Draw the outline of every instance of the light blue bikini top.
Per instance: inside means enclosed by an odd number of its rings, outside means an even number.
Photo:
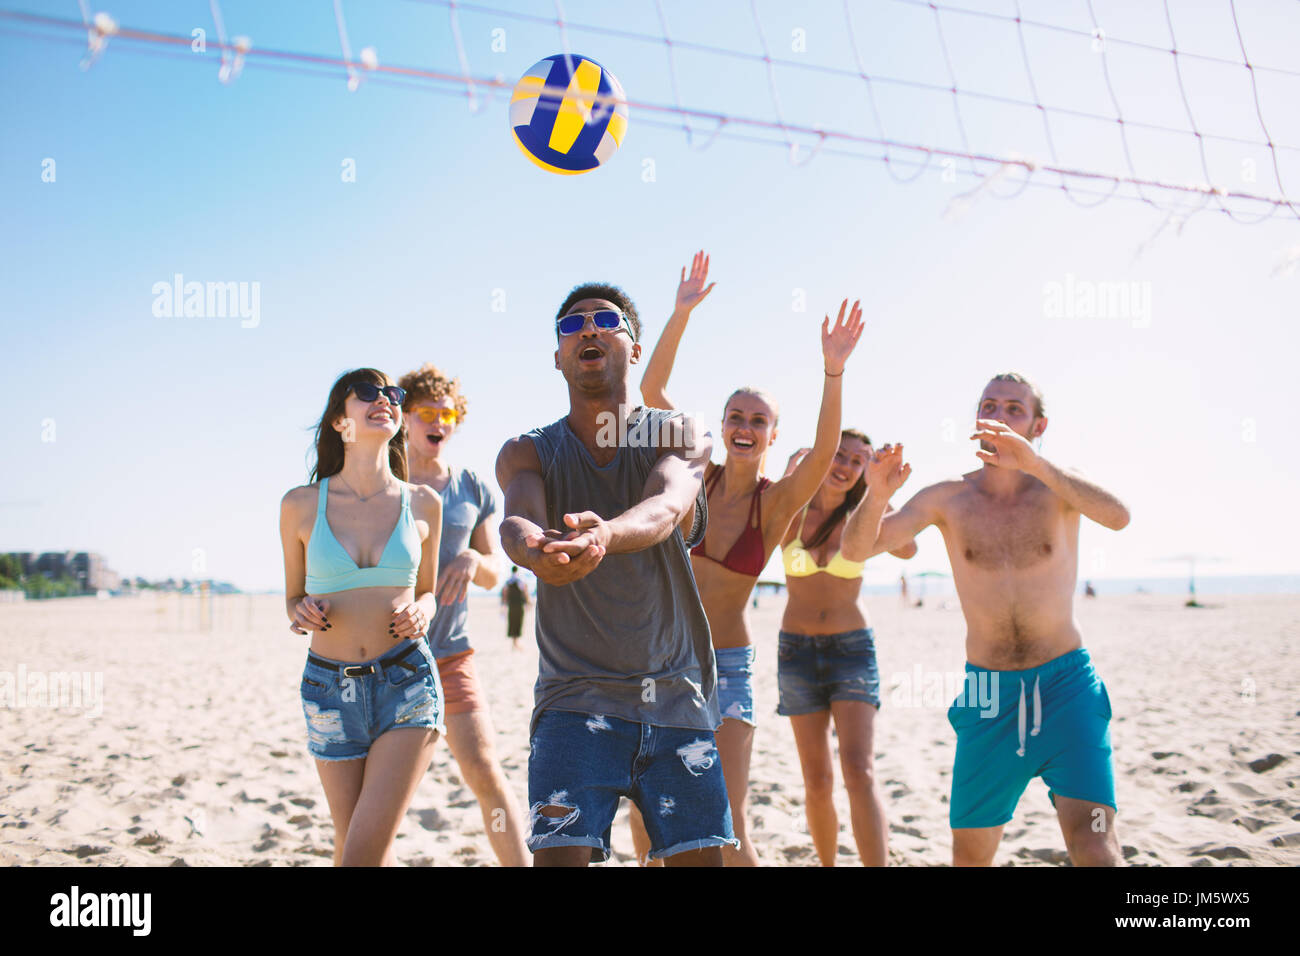
[[[316,519],[307,548],[305,586],[308,594],[321,594],[359,588],[386,586],[413,587],[417,580],[422,551],[422,543],[410,509],[409,486],[403,483],[401,490],[401,508],[396,524],[377,565],[365,568],[358,567],[334,535],[327,520],[328,478],[323,478],[320,484]]]

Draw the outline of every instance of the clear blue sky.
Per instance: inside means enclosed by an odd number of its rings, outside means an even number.
[[[670,309],[679,269],[699,247],[710,251],[717,289],[691,321],[670,394],[715,425],[727,394],[740,383],[769,387],[781,401],[781,430],[768,471],[812,438],[820,390],[819,321],[846,296],[862,298],[868,327],[847,371],[845,423],[906,446],[915,473],[901,495],[978,465],[966,437],[977,395],[990,374],[1016,368],[1041,382],[1050,406],[1043,453],[1108,485],[1132,507],[1126,531],[1085,530],[1081,576],[1179,574],[1158,558],[1191,550],[1225,557],[1215,573],[1296,572],[1300,448],[1295,441],[1300,274],[1270,274],[1300,236],[1295,217],[1246,227],[1208,210],[1134,254],[1164,218],[1145,204],[1117,200],[1083,210],[1054,190],[1029,188],[1012,200],[984,196],[953,221],[943,211],[973,180],[946,181],[939,163],[911,185],[897,185],[878,161],[825,154],[797,168],[780,148],[721,139],[701,152],[633,108],[627,141],[607,167],[577,178],[545,174],[521,158],[508,130],[504,95],[473,116],[463,98],[271,71],[252,61],[234,84],[219,84],[215,57],[142,55],[116,40],[88,72],[77,69],[84,43],[32,41],[0,19],[5,292],[0,550],[95,550],[126,575],[190,577],[193,548],[205,550],[208,576],[258,590],[283,586],[277,519],[281,494],[307,479],[309,436],[333,379],[345,368],[372,364],[396,375],[432,360],[461,378],[471,405],[453,457],[487,475],[503,439],[564,414],[567,392],[552,364],[554,311],[570,287],[588,279],[616,281],[637,300],[650,349]],[[374,45],[382,62],[457,70],[446,9],[409,0],[345,2],[352,50]],[[871,72],[949,83],[930,11],[898,2],[872,4],[855,19],[861,53]],[[960,87],[1030,97],[1015,28],[945,13],[945,34]],[[1025,32],[1041,100],[1110,116],[1110,102],[1090,40],[1040,29]],[[224,1],[226,30],[261,47],[339,53],[330,3]],[[684,105],[774,119],[763,65],[679,52],[677,81]],[[472,72],[513,78],[561,46],[556,28],[463,11],[459,19]],[[858,79],[777,68],[780,102],[787,121],[876,134]],[[838,2],[798,10],[764,1],[758,7],[772,55],[853,68]],[[1112,78],[1126,116],[1187,128],[1170,56],[1109,46]],[[1246,69],[1184,61],[1184,81],[1198,125],[1228,135],[1260,139]],[[179,272],[188,280],[260,282],[260,324],[242,329],[237,318],[155,318],[152,287]],[[616,72],[632,101],[672,102],[665,47],[569,30],[570,45]],[[1044,287],[1067,279],[1140,283],[1150,292],[1150,319],[1049,317]],[[972,149],[1049,158],[1036,111],[964,100],[962,114]],[[878,83],[877,98],[891,136],[958,147],[951,98]],[[673,36],[757,53],[760,39],[746,3],[691,4],[664,3]],[[1297,5],[1238,4],[1251,61],[1299,71]],[[1124,170],[1115,123],[1056,118],[1052,135],[1066,165]],[[1171,3],[1180,48],[1240,58],[1226,3]],[[1204,179],[1193,138],[1134,133],[1138,173],[1179,182]],[[200,26],[216,40],[206,1],[111,4],[119,23],[183,35]],[[1246,146],[1207,144],[1212,176],[1228,188],[1276,193],[1266,154]],[[1290,77],[1259,74],[1261,106],[1275,142],[1300,145],[1300,87]],[[658,35],[653,3],[568,2],[568,19]],[[1109,35],[1168,44],[1164,14],[1096,4]],[[1025,14],[1090,31],[1086,4],[1024,3]],[[948,568],[939,534],[931,528],[908,570]],[[4,8],[78,17],[77,3],[3,0]],[[899,562],[885,556],[870,564],[871,580],[897,578]],[[1300,194],[1296,153],[1283,152],[1283,182]],[[500,4],[549,17],[550,2]],[[491,52],[493,28],[505,28],[506,52]],[[356,183],[341,182],[343,160],[355,159]],[[44,159],[56,161],[56,182],[41,182]],[[793,30],[805,30],[806,52],[791,51]],[[806,291],[807,312],[792,311],[796,289]],[[969,5],[1014,14],[1012,2]],[[1242,181],[1247,159],[1256,161],[1257,182]]]

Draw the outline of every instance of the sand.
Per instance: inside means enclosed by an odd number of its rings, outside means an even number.
[[[0,865],[330,865],[332,825],[306,741],[298,688],[308,639],[289,633],[279,596],[215,598],[210,631],[200,630],[198,598],[171,596],[63,600],[0,606],[0,700],[4,681],[69,671],[92,675],[80,705],[53,709],[31,698],[0,713]],[[1191,611],[1175,597],[1135,596],[1081,602],[1078,613],[1087,645],[1112,697],[1120,841],[1131,865],[1300,865],[1300,757],[1296,732],[1300,693],[1300,596],[1203,597],[1216,607]],[[962,618],[956,606],[903,609],[895,598],[871,601],[885,702],[877,723],[877,768],[890,825],[891,865],[947,865],[950,857],[947,803],[954,741],[937,675],[963,669]],[[802,780],[788,720],[777,716],[775,643],[783,600],[767,597],[751,619],[758,646],[751,831],[764,865],[815,865],[804,821]],[[398,862],[410,865],[495,865],[474,798],[441,742],[396,842]],[[504,617],[490,601],[476,601],[470,616],[479,672],[487,689],[505,771],[524,808],[535,647],[527,638],[515,653],[504,636]],[[995,860],[1000,865],[1064,865],[1064,844],[1043,783],[1035,781],[1022,798]],[[615,825],[613,865],[635,865],[624,803]],[[857,865],[843,788],[839,788],[840,864]],[[93,701],[94,674],[102,675],[102,699]]]

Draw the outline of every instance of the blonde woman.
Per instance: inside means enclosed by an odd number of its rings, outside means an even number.
[[[732,810],[732,824],[741,848],[723,848],[726,866],[758,866],[758,856],[747,834],[749,771],[755,725],[752,689],[754,649],[744,613],[758,578],[794,515],[808,502],[823,480],[839,442],[843,369],[863,330],[860,307],[844,301],[834,325],[826,316],[821,333],[823,364],[822,399],[814,446],[791,473],[774,482],[762,475],[764,458],[777,436],[778,408],[774,397],[754,388],[739,388],[726,400],[720,441],[725,451],[724,463],[707,465],[708,528],[705,539],[692,550],[692,568],[710,628],[718,671],[719,704],[723,719],[716,738]],[[708,258],[702,251],[695,256],[689,277],[683,268],[675,308],[648,363],[641,387],[644,402],[654,408],[675,408],[665,392],[679,345],[692,311],[714,288],[707,283]],[[641,820],[633,813],[633,838],[639,849],[645,842]]]

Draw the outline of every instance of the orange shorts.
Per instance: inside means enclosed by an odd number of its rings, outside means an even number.
[[[474,650],[472,649],[437,660],[438,669],[444,696],[444,714],[466,713],[485,708],[472,657]]]

